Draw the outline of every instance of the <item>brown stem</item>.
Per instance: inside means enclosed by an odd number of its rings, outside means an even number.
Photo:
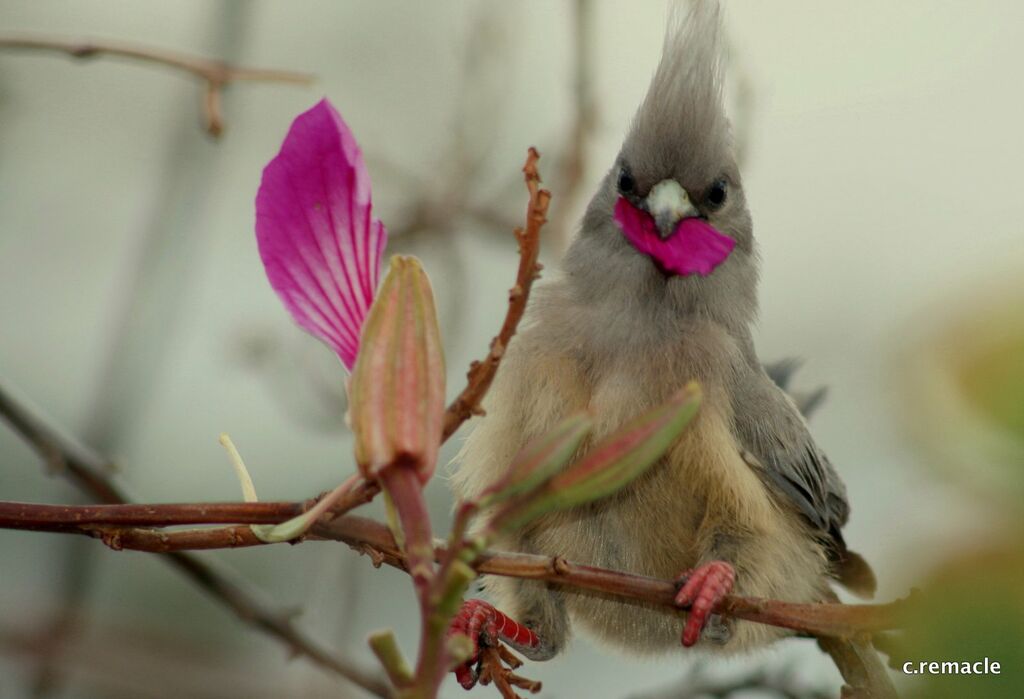
[[[301,503],[152,504],[125,508],[118,506],[55,506],[0,502],[0,528],[81,533],[106,540],[116,537],[118,548],[160,551],[217,548],[216,541],[227,541],[229,546],[258,545],[232,527],[163,532],[124,525],[142,519],[148,526],[235,522],[276,524],[309,507],[309,501]],[[673,608],[676,587],[673,581],[579,564],[560,557],[484,550],[472,565],[479,573],[545,581]],[[873,633],[898,628],[907,603],[850,605],[836,604],[805,604],[730,595],[715,609],[720,614],[819,636],[850,636],[864,632]],[[317,523],[312,530],[314,537],[342,541],[361,551],[373,550],[388,564],[406,570],[420,570],[421,585],[434,576],[433,569],[421,552],[411,557],[399,549],[390,530],[381,523],[358,516],[346,515]],[[406,549],[424,551],[422,541],[431,541],[421,498],[410,494],[420,483],[406,483],[401,478],[385,486],[404,503],[398,507],[407,539]],[[448,560],[449,546],[435,542],[432,556],[439,561]],[[406,469],[388,469],[397,473]]]
[[[54,505],[0,501],[0,528],[42,531],[66,531],[91,525],[146,527],[165,527],[183,525],[216,524],[276,524],[310,511],[326,494],[301,502],[193,503],[165,503],[144,505],[129,503],[120,503],[104,505]],[[379,485],[360,481],[340,496],[327,512],[326,520],[341,515],[371,500],[379,491]]]
[[[234,521],[249,523],[276,524],[309,507],[309,501],[301,503],[156,504],[132,506],[131,510],[117,506],[55,506],[0,502],[0,528],[80,533],[120,544],[114,548],[167,551],[218,548],[217,541],[227,542],[225,547],[259,545],[235,527],[163,532],[124,525],[141,518],[151,527]],[[579,564],[560,557],[484,550],[472,565],[479,573],[544,581],[673,608],[676,587],[673,581]],[[804,604],[730,595],[715,609],[720,614],[819,636],[851,636],[862,632],[873,633],[899,628],[908,602],[855,605],[833,604]],[[398,547],[390,530],[381,523],[358,516],[346,515],[318,523],[311,529],[314,538],[339,540],[363,552],[373,551],[384,562],[404,570],[420,570],[423,584],[434,576],[432,567],[420,553],[411,558]],[[423,545],[412,546],[410,542],[429,541],[429,523],[423,527],[425,512],[410,493],[417,482],[388,485],[403,503],[398,509],[405,528],[408,549],[423,551]],[[448,560],[449,546],[435,542],[433,558],[440,561]]]
[[[162,527],[180,525],[211,524],[260,524],[280,522],[299,515],[309,509],[312,501],[300,502],[209,503],[143,505],[135,504],[91,505],[53,505],[13,502],[0,502],[0,526],[15,529],[30,529],[40,531],[65,531],[69,525],[88,525],[155,526]]]
[[[19,436],[33,448],[44,462],[51,473],[65,476],[81,490],[102,503],[125,503],[128,499],[122,490],[112,483],[108,476],[113,469],[113,464],[85,447],[62,435],[29,409],[14,398],[4,387],[0,385],[0,418],[4,419]]]
[[[866,634],[900,628],[910,602],[906,600],[877,605],[801,604],[729,595],[714,611],[727,616],[781,627],[822,638],[822,647],[834,658],[848,684],[863,697],[890,697],[887,679],[868,640],[857,640]],[[573,563],[561,558],[528,554],[483,551],[472,566],[478,573],[538,580],[675,609],[675,584],[670,581]],[[124,510],[115,506],[91,506],[79,508],[59,506],[60,520],[51,513],[45,521],[46,530],[74,532],[98,538],[111,548],[166,552],[183,559],[182,550],[261,545],[246,525],[170,532],[102,523],[107,520],[124,520]],[[385,563],[401,569],[428,571],[417,588],[423,605],[433,571],[422,559],[411,566],[387,526],[363,517],[347,515],[315,524],[311,537],[337,540],[373,557],[375,564]],[[444,625],[430,624],[432,608],[427,605],[424,617],[424,636],[417,678],[428,677],[428,685],[435,686],[444,672],[440,641]],[[276,503],[240,503],[223,507],[241,513],[245,522],[274,523],[285,519],[292,508]],[[178,516],[170,518],[177,525],[187,518],[181,514],[181,505],[147,505],[148,518],[156,521],[164,510]],[[290,625],[280,628],[261,621],[258,625],[284,638],[292,632]],[[437,543],[433,555],[437,561],[451,560],[447,547]],[[253,507],[268,504],[281,510],[276,518]],[[404,504],[409,496],[400,491],[405,486],[418,487],[418,482],[392,488]],[[409,530],[415,541],[423,540],[423,528],[418,524]],[[415,503],[401,506],[411,513],[420,507]],[[76,509],[87,511],[88,518],[78,516]],[[300,509],[308,503],[294,503],[293,507]],[[424,511],[414,518],[423,523]],[[29,511],[32,522],[41,519]],[[104,509],[112,514],[108,519],[103,516]],[[32,507],[17,503],[19,508]]]
[[[897,699],[898,695],[887,672],[886,667],[866,634],[859,634],[847,638],[837,637],[819,637],[818,643],[822,650],[831,656],[846,683],[841,694],[842,699]]]
[[[296,655],[305,657],[317,665],[357,685],[373,695],[386,699],[392,695],[388,684],[379,676],[348,660],[327,651],[297,628],[286,613],[272,609],[259,600],[255,594],[228,572],[219,568],[214,562],[201,559],[183,550],[190,547],[174,545],[166,547],[165,560],[188,577],[207,593],[234,612],[239,619],[278,639]],[[107,503],[126,503],[127,497],[110,480],[107,474],[109,463],[86,448],[63,436],[37,415],[17,401],[0,385],[0,416],[37,451],[54,472],[61,473],[80,489],[95,498]],[[377,486],[367,485],[358,489],[362,497],[371,497]],[[179,532],[161,533],[172,538],[178,536]],[[120,539],[125,544],[132,543],[131,537]]]
[[[870,642],[870,633],[901,627],[911,604],[910,598],[883,605],[797,604],[764,599],[729,596],[715,608],[715,612],[736,618],[788,628],[801,633],[818,637],[822,649],[832,657],[847,684],[843,696],[852,699],[895,699],[896,693],[881,661]],[[527,554],[484,551],[476,560],[474,567],[478,573],[540,580],[659,605],[674,609],[675,586],[673,582],[571,563],[561,558]],[[344,541],[361,552],[371,555],[376,566],[383,562],[405,570],[405,562],[386,527],[362,517],[346,516],[320,527],[319,535]],[[440,561],[450,560],[450,553],[439,544],[435,555]]]
[[[214,136],[219,136],[223,129],[223,119],[221,111],[221,99],[224,87],[233,82],[242,81],[284,83],[307,85],[313,83],[313,76],[298,72],[235,66],[216,60],[150,47],[115,41],[78,41],[69,39],[25,34],[2,34],[0,38],[0,49],[15,50],[32,50],[62,53],[75,58],[83,59],[105,55],[119,57],[171,67],[191,74],[204,82],[204,114],[207,131]]]
[[[114,550],[134,550],[155,553],[163,553],[186,550],[207,550],[258,546],[266,543],[255,536],[250,525],[235,525],[223,527],[181,530],[170,532],[157,529],[95,525],[82,527],[80,532],[101,540],[105,545]]]
[[[423,486],[415,468],[404,464],[397,464],[383,469],[379,478],[385,491],[393,503],[401,525],[405,548],[401,553],[405,561],[405,568],[411,576],[420,606],[421,636],[416,670],[412,685],[403,689],[403,696],[427,699],[435,696],[446,671],[442,641],[443,630],[432,623],[435,609],[432,593],[435,576],[433,539],[430,520],[422,490]]]
[[[444,421],[443,439],[447,440],[470,416],[484,414],[480,405],[495,376],[499,365],[525,311],[531,288],[542,267],[538,262],[540,231],[545,222],[551,196],[548,191],[539,188],[540,178],[536,165],[540,153],[530,147],[523,171],[529,195],[525,228],[515,230],[519,246],[520,261],[515,284],[509,292],[509,306],[503,323],[497,336],[492,340],[488,354],[483,360],[473,362],[467,374],[467,386],[447,408]]]
[[[674,600],[677,586],[671,581],[574,563],[559,557],[485,550],[472,565],[478,573],[544,581],[677,609]],[[874,632],[900,628],[910,600],[881,604],[848,605],[838,604],[803,604],[729,595],[716,609],[719,614],[785,628],[817,636],[850,636],[863,632]],[[383,562],[405,570],[405,560],[386,526],[360,516],[348,515],[313,528],[318,536],[342,541],[361,551],[374,550]],[[437,544],[434,555],[441,560],[447,553],[445,545]]]
[[[422,491],[422,485],[414,468],[402,466],[392,466],[384,469],[380,476],[383,488],[393,502],[400,521],[405,542],[402,554],[406,560],[419,596],[423,597],[433,577],[433,539],[429,516]]]

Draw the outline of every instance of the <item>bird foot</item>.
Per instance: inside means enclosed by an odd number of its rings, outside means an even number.
[[[502,696],[508,699],[523,699],[514,688],[524,689],[531,693],[539,693],[543,687],[541,682],[529,679],[516,674],[514,670],[522,666],[522,662],[503,646],[499,645],[497,648],[489,647],[483,649],[481,657],[481,669],[479,675],[479,684],[486,686],[492,683],[497,687]]]
[[[513,620],[483,600],[471,599],[465,601],[449,627],[448,636],[463,634],[469,638],[472,644],[473,652],[469,659],[454,669],[458,682],[467,690],[472,688],[480,677],[482,650],[489,648],[499,648],[502,641],[514,649],[529,655],[540,646],[540,640],[529,628]]]
[[[674,602],[681,607],[689,607],[688,614],[682,636],[682,645],[689,648],[700,640],[701,634],[708,622],[716,605],[731,592],[735,579],[735,570],[731,564],[723,561],[712,561],[684,573],[676,580],[680,587]]]

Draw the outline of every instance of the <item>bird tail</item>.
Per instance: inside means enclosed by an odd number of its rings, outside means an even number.
[[[877,580],[871,567],[862,556],[852,550],[845,550],[834,564],[834,576],[841,585],[859,598],[868,599],[874,597],[877,587]]]

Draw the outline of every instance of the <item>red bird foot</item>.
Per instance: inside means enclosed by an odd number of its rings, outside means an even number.
[[[681,585],[674,602],[681,607],[689,606],[689,611],[682,637],[682,645],[689,648],[697,643],[714,607],[731,592],[735,579],[735,570],[729,563],[722,561],[712,561],[682,574],[678,580]]]
[[[448,636],[462,633],[470,638],[473,648],[473,653],[467,661],[454,669],[456,677],[462,687],[469,690],[475,685],[479,676],[479,664],[481,657],[481,649],[485,647],[497,647],[500,642],[504,642],[513,648],[528,655],[540,646],[540,640],[530,629],[516,622],[483,600],[471,599],[464,602],[449,628]]]

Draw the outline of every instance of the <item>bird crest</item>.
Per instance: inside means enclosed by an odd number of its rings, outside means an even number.
[[[653,160],[668,163],[688,162],[706,163],[708,167],[720,167],[723,151],[728,151],[730,144],[730,129],[723,102],[723,42],[722,14],[718,2],[711,0],[693,0],[673,4],[664,40],[662,55],[645,97],[634,119],[627,143]]]

